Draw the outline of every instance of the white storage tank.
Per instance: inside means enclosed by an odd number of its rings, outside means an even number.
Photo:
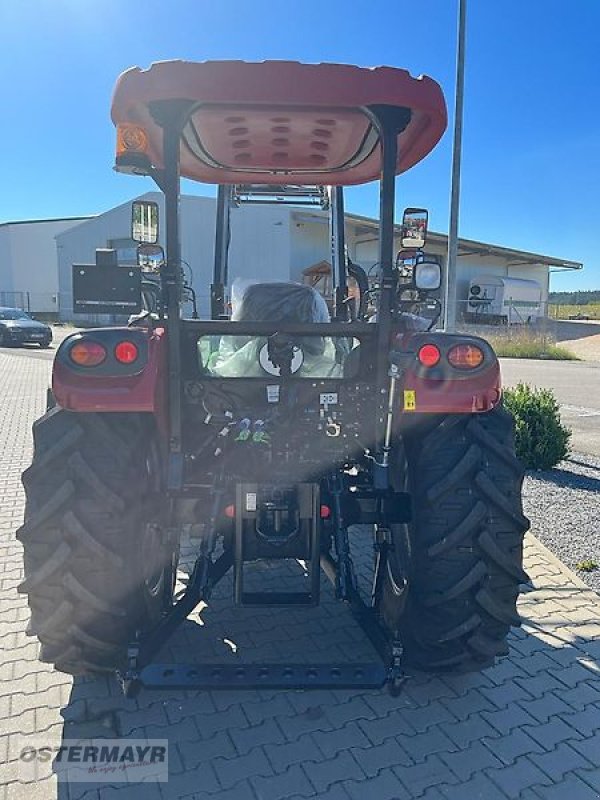
[[[541,287],[536,281],[502,276],[480,275],[472,279],[469,284],[467,307],[465,317],[468,322],[486,322],[490,324],[530,324],[543,316],[542,293]]]

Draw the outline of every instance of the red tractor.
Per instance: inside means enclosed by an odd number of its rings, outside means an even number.
[[[25,579],[19,589],[29,597],[32,633],[41,641],[40,658],[72,674],[116,671],[127,694],[148,687],[274,687],[402,685],[404,665],[435,671],[481,670],[507,651],[507,633],[520,622],[515,608],[523,573],[521,544],[528,525],[521,504],[522,469],[514,453],[512,418],[502,407],[499,365],[492,348],[480,338],[438,332],[440,265],[423,254],[428,218],[423,209],[406,209],[399,257],[394,252],[395,178],[431,152],[447,126],[445,103],[438,84],[397,69],[283,62],[162,62],[121,75],[111,109],[117,132],[116,170],[152,177],[165,195],[166,256],[158,242],[158,205],[135,202],[132,227],[141,267],[123,268],[100,250],[95,265],[73,266],[74,309],[135,313],[128,326],[82,330],[61,344],[53,366],[52,407],[34,425],[35,457],[23,477],[27,498],[25,522],[17,534],[24,545]],[[378,650],[382,664],[249,665],[244,669],[196,664],[152,665],[157,649],[230,569],[233,573],[233,603],[244,606],[318,605],[322,570]],[[334,295],[332,313],[314,288],[291,283],[260,283],[248,288],[230,319],[228,285],[229,210],[234,201],[316,202],[330,209]],[[183,316],[186,288],[180,250],[180,177],[218,185],[216,234],[210,320]],[[349,259],[344,241],[343,186],[380,180],[380,227],[377,277],[371,280]],[[282,559],[302,562],[307,575],[302,591],[259,591],[246,577],[251,563]],[[183,522],[202,523],[203,536],[186,590],[174,592]],[[375,563],[369,600],[359,591],[349,538],[350,526],[372,542]]]

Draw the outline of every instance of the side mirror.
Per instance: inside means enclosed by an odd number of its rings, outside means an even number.
[[[159,272],[165,261],[164,252],[162,246],[155,244],[140,244],[137,249],[137,264],[144,271]]]
[[[158,241],[159,221],[159,209],[157,203],[153,201],[134,201],[132,205],[132,216],[131,237],[135,242],[143,244],[154,244]]]
[[[403,214],[401,242],[402,248],[414,250],[423,248],[426,242],[428,219],[428,213],[427,209],[410,208],[406,208]]]
[[[423,260],[415,264],[413,275],[413,283],[415,288],[421,291],[425,291],[429,292],[439,290],[441,283],[441,267],[438,262],[430,260],[429,261]]]

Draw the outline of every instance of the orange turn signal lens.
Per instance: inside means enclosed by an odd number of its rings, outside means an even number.
[[[139,353],[137,345],[130,341],[123,341],[115,346],[114,353],[116,360],[123,364],[131,364],[137,360]]]
[[[107,355],[107,351],[101,344],[91,341],[79,341],[70,348],[69,355],[70,359],[77,365],[83,367],[93,367],[98,366],[103,363]]]
[[[424,344],[419,350],[417,356],[420,363],[426,367],[432,367],[437,365],[441,357],[440,351],[436,345],[430,344]]]
[[[146,131],[141,126],[130,124],[119,124],[117,127],[117,156],[121,156],[125,153],[137,152],[138,153],[147,153],[148,149],[148,137]]]
[[[484,359],[484,353],[479,347],[469,344],[461,344],[453,346],[448,352],[447,357],[449,363],[454,367],[458,369],[474,369],[480,366]]]

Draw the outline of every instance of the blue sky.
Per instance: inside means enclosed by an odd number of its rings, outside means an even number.
[[[333,0],[169,0],[132,3],[125,0],[4,0],[0,5],[2,100],[0,221],[98,213],[153,187],[149,180],[113,173],[114,131],[109,115],[112,90],[118,74],[131,65],[148,66],[152,61],[175,58],[198,60],[217,58],[260,60],[269,58],[397,66],[432,76],[442,85],[452,117],[454,84],[457,0],[372,0],[368,3]],[[600,7],[598,0],[526,0],[469,0],[460,232],[462,236],[585,262],[585,272],[553,276],[553,289],[600,288]],[[431,229],[447,231],[452,127],[429,158],[398,180],[398,215],[404,205],[429,207]],[[376,184],[348,191],[347,209],[370,216],[377,215]],[[206,187],[195,185],[184,189],[205,194]]]

